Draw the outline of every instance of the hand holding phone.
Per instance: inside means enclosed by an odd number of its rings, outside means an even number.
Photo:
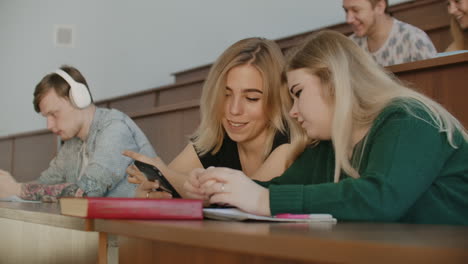
[[[171,194],[173,198],[181,198],[180,194],[175,190],[175,189],[164,176],[160,170],[154,166],[137,160],[136,161],[135,159],[134,164],[146,177],[149,181],[153,181],[158,180],[160,186],[157,191],[163,191],[167,192]]]

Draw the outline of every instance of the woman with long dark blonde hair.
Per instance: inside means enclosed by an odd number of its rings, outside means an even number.
[[[285,71],[289,91],[295,102],[289,114],[298,121],[314,144],[302,149],[302,153],[283,175],[268,182],[257,184],[244,176],[242,172],[227,169],[211,168],[192,176],[186,185],[190,185],[195,197],[203,196],[212,203],[230,204],[248,212],[263,215],[273,215],[281,213],[330,213],[340,220],[401,222],[447,224],[468,224],[468,133],[461,123],[440,105],[427,97],[403,85],[392,75],[379,66],[353,42],[338,32],[322,31],[310,37],[288,57]]]
[[[235,43],[223,52],[211,68],[203,87],[200,103],[201,122],[186,148],[167,166],[158,158],[151,159],[133,152],[124,152],[127,156],[153,165],[159,168],[162,172],[180,193],[184,193],[182,186],[190,172],[196,168],[225,167],[241,170],[247,175],[254,179],[267,180],[280,175],[286,168],[293,153],[289,150],[300,143],[290,144],[289,137],[301,138],[302,131],[288,114],[292,101],[281,79],[281,74],[284,63],[284,57],[278,45],[273,41],[261,38],[248,38]],[[158,183],[146,181],[136,167],[132,165],[128,168],[129,182],[140,183],[136,193],[136,197],[168,197],[166,193],[152,191],[158,187]]]

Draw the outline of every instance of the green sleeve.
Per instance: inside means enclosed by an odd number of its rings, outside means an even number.
[[[255,180],[253,181],[263,187],[268,188],[271,182],[271,181],[262,182],[262,181]]]
[[[432,125],[422,120],[407,115],[405,118],[396,118],[387,120],[369,139],[365,151],[365,156],[362,160],[359,179],[347,178],[337,183],[328,183],[304,185],[269,185],[271,214],[286,213],[332,213],[337,219],[348,220],[393,221],[402,217],[422,193],[426,191],[439,174],[451,149],[447,141],[445,133],[441,133]]]
[[[269,181],[263,182],[254,180],[256,183],[266,188],[272,185],[307,184],[315,184],[333,181],[333,173],[334,165],[333,161],[334,157],[333,147],[331,141],[322,141],[316,145],[310,146],[305,149],[285,172],[281,176],[274,178]]]

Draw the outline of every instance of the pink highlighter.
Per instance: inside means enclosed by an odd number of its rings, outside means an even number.
[[[329,214],[298,214],[282,213],[284,214],[279,214],[275,215],[275,218],[294,219],[306,219],[323,218],[327,219],[330,218],[331,220],[332,216]]]

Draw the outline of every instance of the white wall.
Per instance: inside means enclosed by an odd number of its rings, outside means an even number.
[[[32,100],[35,86],[43,76],[64,64],[75,66],[81,71],[87,80],[95,100],[100,100],[173,83],[172,73],[212,62],[229,45],[242,38],[256,36],[277,39],[328,25],[344,22],[344,16],[340,0],[234,0],[132,0],[0,0],[0,136],[41,129],[45,128],[45,120],[33,111]],[[74,25],[76,34],[74,48],[55,48],[53,42],[54,24]],[[393,0],[390,4],[405,2],[405,0]]]

